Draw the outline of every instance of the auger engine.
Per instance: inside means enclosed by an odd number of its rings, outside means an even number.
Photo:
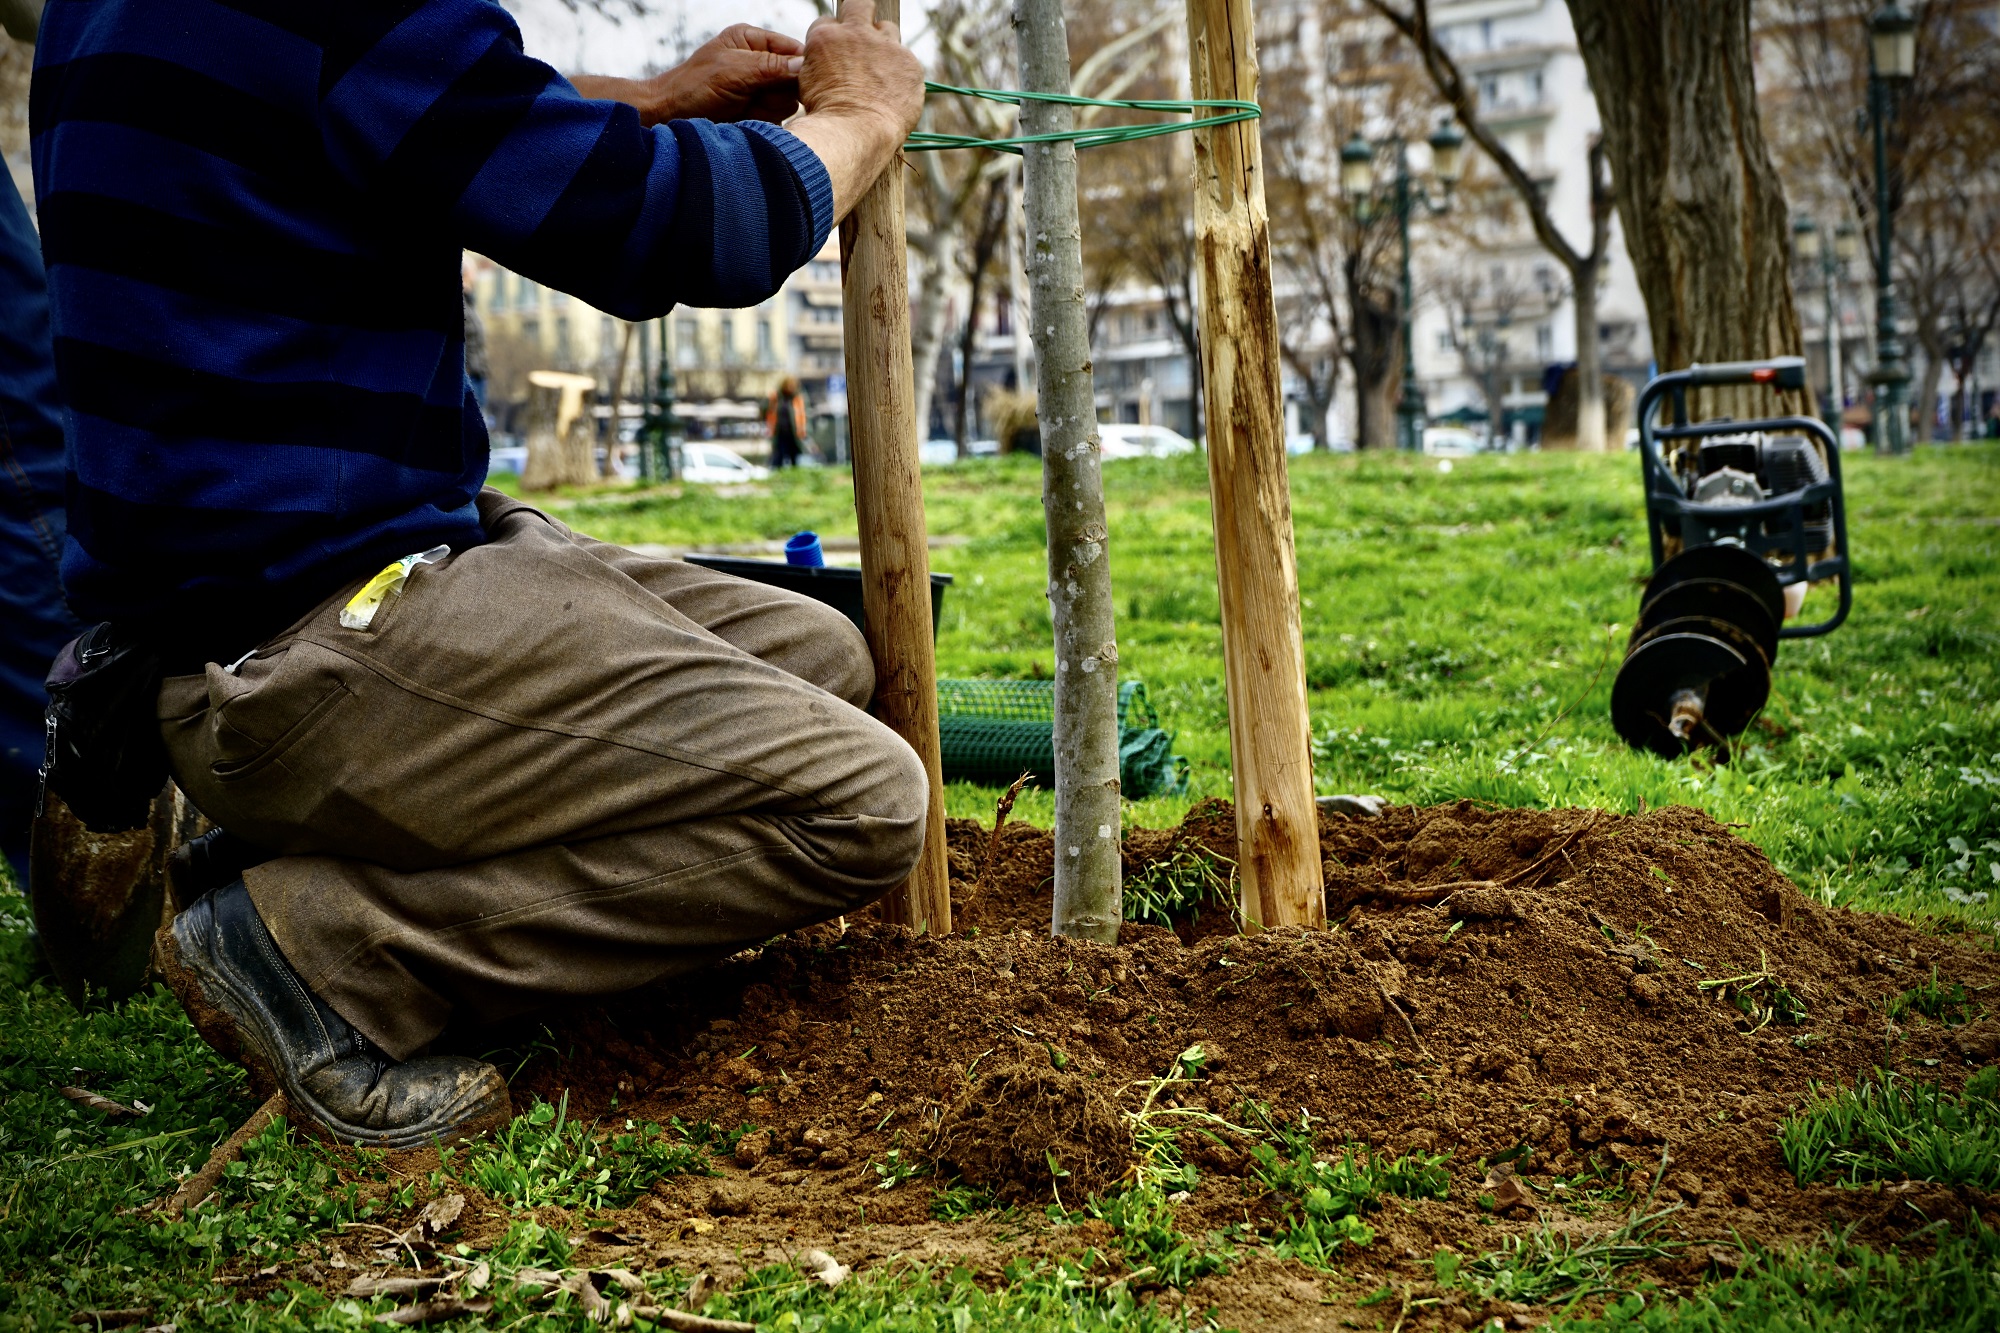
[[[1629,744],[1671,757],[1726,740],[1747,727],[1769,698],[1772,665],[1780,640],[1823,635],[1839,626],[1850,611],[1852,592],[1837,438],[1821,421],[1804,415],[1688,423],[1686,396],[1689,387],[1750,384],[1791,391],[1805,386],[1802,357],[1697,366],[1653,378],[1638,399],[1640,447],[1654,573],[1648,583],[1610,701],[1614,726]],[[1837,584],[1838,607],[1822,622],[1798,621],[1808,586],[1829,581]],[[1656,426],[1654,416],[1671,397],[1673,424]]]

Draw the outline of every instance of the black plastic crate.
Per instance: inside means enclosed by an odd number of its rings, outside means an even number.
[[[858,568],[829,566],[796,566],[789,563],[690,553],[684,557],[689,563],[764,584],[784,588],[822,602],[844,613],[859,628],[864,628],[862,576]],[[930,574],[933,634],[935,638],[945,590],[953,582],[951,574]]]

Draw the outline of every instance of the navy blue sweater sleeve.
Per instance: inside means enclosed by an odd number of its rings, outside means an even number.
[[[832,193],[827,171],[807,146],[782,128],[761,122],[722,125],[696,119],[645,128],[633,107],[585,98],[550,67],[524,54],[515,20],[491,0],[364,0],[349,11],[355,58],[343,63],[338,40],[328,44],[319,111],[329,157],[350,181],[418,225],[434,221],[467,248],[624,319],[654,317],[675,304],[734,307],[762,302],[819,250],[832,227]]]

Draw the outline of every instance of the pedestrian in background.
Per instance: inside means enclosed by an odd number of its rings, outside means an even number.
[[[797,465],[807,433],[807,427],[803,396],[797,378],[787,375],[768,401],[765,422],[770,441],[772,468],[793,467]]]

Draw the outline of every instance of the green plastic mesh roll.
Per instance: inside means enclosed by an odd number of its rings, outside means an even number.
[[[944,778],[1005,787],[1026,770],[1042,786],[1053,785],[1053,682],[1009,680],[940,680],[939,687],[941,748]],[[1172,753],[1173,737],[1161,729],[1140,681],[1123,681],[1119,693],[1121,791],[1128,797],[1184,793],[1188,786],[1187,760]]]

